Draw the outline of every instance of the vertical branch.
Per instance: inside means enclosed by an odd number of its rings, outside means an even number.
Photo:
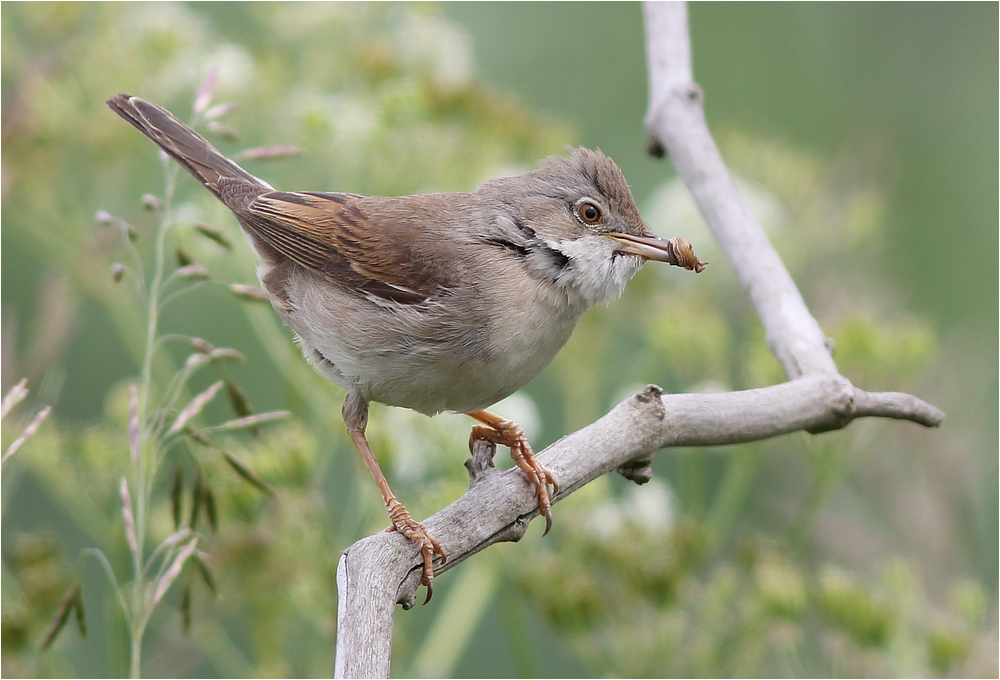
[[[397,588],[402,576],[378,556],[379,548],[374,542],[364,540],[352,546],[341,555],[337,573],[338,601],[338,621],[334,678],[389,678],[393,621]]]

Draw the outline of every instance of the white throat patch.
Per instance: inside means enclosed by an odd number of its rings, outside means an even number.
[[[612,300],[620,296],[628,282],[644,264],[644,260],[638,256],[616,253],[617,246],[615,240],[602,235],[595,234],[576,239],[547,244],[551,247],[569,257],[569,264],[556,282],[560,285],[570,287],[583,297],[588,306]]]

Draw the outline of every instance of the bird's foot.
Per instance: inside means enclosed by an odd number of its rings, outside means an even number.
[[[546,535],[552,526],[551,506],[551,496],[558,492],[558,486],[552,475],[538,461],[522,429],[511,421],[491,414],[489,419],[480,416],[487,412],[478,412],[474,417],[487,425],[474,426],[470,438],[470,451],[475,441],[482,439],[509,447],[514,462],[525,474],[530,482],[535,488],[539,506],[539,514],[546,519]],[[550,495],[549,488],[550,484],[553,490]]]
[[[393,525],[387,530],[392,531],[398,531],[406,538],[416,543],[420,546],[423,562],[421,582],[428,589],[424,605],[431,599],[433,593],[434,559],[435,554],[441,556],[441,564],[446,563],[446,556],[441,545],[422,525],[414,520],[407,509],[393,497],[387,505],[388,513]]]

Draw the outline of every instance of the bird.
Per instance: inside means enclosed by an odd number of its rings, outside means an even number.
[[[365,435],[370,402],[403,407],[431,416],[444,411],[469,414],[476,422],[469,441],[485,440],[506,446],[533,488],[548,532],[557,481],[538,459],[520,426],[486,409],[532,381],[564,345],[582,314],[593,305],[615,299],[646,261],[661,261],[701,273],[705,266],[683,238],[664,239],[646,229],[624,175],[613,160],[598,150],[575,148],[566,156],[550,156],[537,170],[487,180],[472,191],[387,197],[338,192],[279,191],[240,167],[166,109],[136,96],[117,94],[106,105],[160,147],[233,212],[258,259],[257,276],[276,311],[296,335],[306,360],[322,375],[348,391],[341,411],[348,433],[381,492],[392,526],[421,549],[421,582],[431,599],[435,559],[447,560],[442,544],[414,519],[392,492]]]

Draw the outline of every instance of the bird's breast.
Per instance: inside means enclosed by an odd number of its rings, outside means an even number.
[[[284,272],[280,296],[271,290],[277,311],[300,337],[306,357],[327,378],[348,389],[357,388],[368,400],[408,408],[430,415],[443,411],[465,412],[488,407],[524,386],[543,370],[568,339],[583,309],[536,282],[502,275],[486,290],[480,285],[454,290],[419,304],[401,304],[375,300],[333,286],[308,271],[296,267]]]

